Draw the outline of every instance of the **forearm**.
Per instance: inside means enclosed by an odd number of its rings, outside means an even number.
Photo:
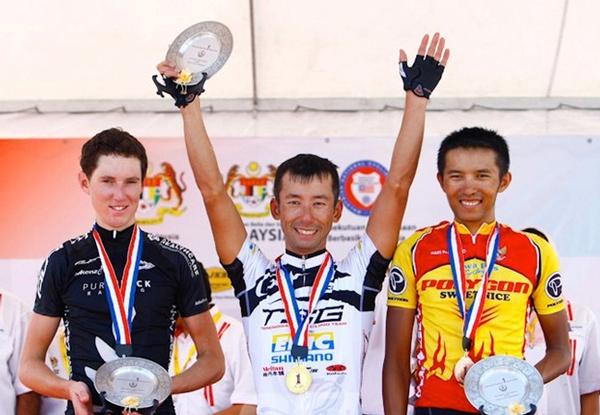
[[[66,400],[70,399],[69,391],[69,387],[72,381],[61,378],[52,372],[45,363],[44,361],[30,360],[22,360],[19,375],[21,380],[24,385],[41,395]]]
[[[222,176],[220,172],[215,153],[207,133],[204,123],[200,106],[200,100],[198,98],[181,110],[181,114],[183,118],[185,143],[186,143],[188,157],[193,171],[196,182],[206,202],[207,197],[217,194],[225,192],[225,187]]]
[[[544,383],[547,383],[559,376],[565,373],[568,368],[570,357],[570,353],[568,349],[557,348],[553,349],[547,349],[544,358],[538,362],[535,366],[542,376]]]
[[[16,415],[38,415],[40,412],[40,407],[41,403],[39,394],[35,392],[29,392],[24,394],[18,395],[16,399]]]
[[[393,150],[389,173],[386,177],[383,188],[372,208],[367,226],[367,232],[380,253],[387,258],[391,257],[394,251],[407,202],[410,187],[415,176],[423,138],[427,99],[418,97],[408,90],[406,97],[406,104],[401,127]]]
[[[203,357],[199,356],[195,363],[186,370],[172,378],[172,394],[178,394],[193,391],[201,388],[207,385],[212,384],[220,380],[224,372],[223,356],[209,356],[207,352]]]
[[[581,410],[581,415],[600,415],[600,392],[592,392],[594,393],[585,394],[580,396]]]
[[[422,145],[425,123],[425,117],[428,100],[425,98],[419,97],[410,91],[406,91],[405,106],[401,126],[393,149],[389,173],[385,179],[398,186],[410,184],[414,178]]]
[[[384,413],[387,415],[406,415],[408,404],[408,395],[410,379],[410,368],[408,363],[404,364],[398,363],[387,358],[385,359],[383,369],[383,393]]]

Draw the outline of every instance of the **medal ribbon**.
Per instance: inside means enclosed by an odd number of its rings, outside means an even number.
[[[474,338],[482,316],[487,293],[487,283],[493,270],[496,260],[499,244],[499,228],[497,224],[487,241],[486,254],[486,261],[481,282],[471,306],[467,311],[466,306],[467,282],[466,276],[465,263],[463,250],[459,232],[456,229],[456,223],[453,223],[448,230],[448,248],[453,279],[459,310],[463,319],[463,347],[467,352],[470,348],[470,345]]]
[[[141,259],[143,248],[143,239],[139,227],[134,225],[127,254],[127,258],[120,285],[117,277],[114,268],[106,251],[98,231],[94,228],[92,234],[96,243],[100,258],[105,279],[105,292],[112,321],[117,345],[131,345],[131,330],[132,318],[139,264]]]
[[[276,263],[276,281],[283,300],[283,305],[293,341],[293,345],[308,347],[308,336],[309,318],[312,312],[316,307],[319,301],[323,296],[332,278],[334,272],[333,261],[331,254],[327,252],[325,258],[318,271],[310,292],[306,317],[302,319],[300,314],[293,284],[289,271],[284,268],[281,263],[281,257],[277,258]],[[283,279],[281,275],[283,271]]]

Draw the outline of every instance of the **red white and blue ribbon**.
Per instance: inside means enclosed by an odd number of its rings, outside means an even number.
[[[134,225],[128,249],[126,262],[120,284],[113,266],[107,253],[98,231],[94,228],[92,232],[99,254],[105,279],[105,291],[109,309],[113,325],[117,349],[120,346],[131,346],[132,342],[131,337],[131,328],[133,316],[133,308],[135,299],[138,271],[143,249],[143,240],[142,233],[138,226]]]
[[[458,302],[459,310],[463,319],[463,348],[468,351],[473,341],[482,316],[487,293],[487,285],[495,264],[497,256],[499,244],[499,228],[497,224],[487,241],[486,254],[486,259],[483,276],[480,284],[470,308],[466,308],[467,288],[467,283],[464,254],[459,232],[456,229],[456,223],[453,223],[448,230],[448,249],[456,296]]]
[[[328,251],[318,271],[310,291],[308,306],[305,318],[303,319],[300,313],[292,279],[289,272],[281,263],[281,257],[277,258],[276,263],[276,278],[278,287],[282,297],[283,305],[293,341],[293,346],[299,346],[308,351],[309,317],[326,291],[334,273],[333,259]]]

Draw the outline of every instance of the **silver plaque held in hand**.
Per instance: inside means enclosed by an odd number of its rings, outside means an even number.
[[[497,355],[481,360],[471,367],[465,376],[464,387],[467,398],[473,406],[488,415],[516,415],[525,414],[531,411],[531,404],[536,405],[543,393],[543,380],[539,372],[531,365],[525,361],[512,356]]]
[[[140,409],[152,407],[157,400],[160,404],[171,394],[171,379],[167,371],[160,365],[147,359],[135,357],[126,357],[110,361],[102,365],[95,374],[94,385],[99,394],[103,394],[106,401],[121,407],[133,409]]]
[[[184,73],[189,75],[192,79],[186,80],[185,84],[194,85],[201,81],[206,72],[206,80],[221,69],[229,57],[231,53],[233,45],[233,39],[230,30],[224,25],[218,22],[210,21],[195,24],[189,27],[179,34],[170,46],[166,55],[166,59],[174,63],[179,70]]]

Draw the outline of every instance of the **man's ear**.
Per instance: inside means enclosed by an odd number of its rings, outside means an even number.
[[[89,184],[89,180],[86,174],[82,171],[80,171],[78,175],[78,180],[81,188],[85,193],[89,195],[90,193]]]
[[[499,193],[502,192],[507,189],[512,180],[512,174],[509,172],[508,172],[501,178],[500,183],[500,185],[498,191]]]
[[[343,210],[343,204],[341,200],[338,200],[334,208],[334,215],[333,219],[334,223],[336,223],[340,220]]]
[[[279,208],[279,204],[276,198],[275,197],[271,199],[270,204],[270,209],[272,217],[276,220],[279,220],[279,216],[280,212]]]

